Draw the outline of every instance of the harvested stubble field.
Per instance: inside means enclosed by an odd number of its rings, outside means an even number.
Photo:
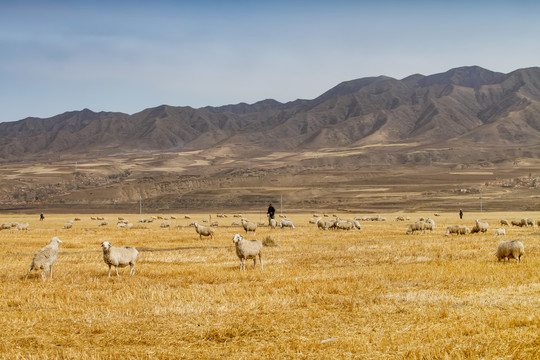
[[[29,231],[0,230],[0,312],[0,359],[80,359],[263,358],[286,359],[309,358],[339,359],[348,358],[377,359],[419,358],[428,359],[506,358],[529,359],[540,358],[540,235],[536,228],[507,228],[507,239],[518,239],[525,244],[526,254],[521,264],[497,262],[494,253],[500,239],[492,235],[501,218],[513,219],[525,216],[540,219],[540,213],[468,213],[462,223],[472,228],[475,218],[487,220],[491,228],[487,235],[444,236],[446,226],[461,222],[455,213],[434,217],[438,227],[433,233],[404,235],[409,222],[391,221],[397,214],[383,214],[389,221],[363,223],[360,231],[323,231],[308,222],[310,215],[294,214],[290,217],[298,227],[294,230],[259,227],[256,238],[272,237],[279,246],[264,248],[264,269],[248,267],[246,272],[238,272],[239,263],[232,245],[233,234],[244,232],[240,227],[218,226],[215,240],[200,239],[183,215],[171,221],[171,228],[160,229],[160,220],[147,224],[136,223],[139,215],[122,215],[135,224],[131,230],[116,229],[116,215],[107,215],[110,225],[101,227],[87,215],[65,214],[48,216],[42,223],[34,215],[0,214],[0,223],[29,221]],[[135,277],[128,277],[128,268],[119,269],[120,277],[107,278],[107,266],[103,263],[100,243],[106,240],[117,246],[129,245],[139,247],[140,251]],[[54,235],[63,241],[51,281],[42,282],[39,272],[33,272],[27,281],[22,281],[35,251],[47,244]],[[81,218],[67,231],[61,225],[77,216]],[[410,222],[431,214],[413,213]],[[218,219],[223,225],[230,225],[234,218]],[[209,215],[192,215],[193,220],[201,220]],[[260,215],[245,215],[253,220],[260,220]]]

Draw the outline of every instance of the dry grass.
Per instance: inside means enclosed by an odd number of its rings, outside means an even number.
[[[239,272],[231,237],[242,228],[219,227],[215,241],[200,240],[188,222],[205,216],[173,220],[171,229],[159,229],[159,220],[150,224],[138,224],[131,230],[119,230],[114,225],[116,216],[108,215],[110,226],[101,227],[87,215],[52,215],[39,223],[38,216],[0,215],[0,222],[30,222],[29,232],[0,231],[0,359],[123,359],[220,358],[329,359],[357,358],[368,359],[433,359],[506,358],[529,359],[540,358],[540,237],[537,229],[508,228],[506,239],[520,239],[526,246],[526,255],[522,263],[499,264],[493,254],[500,239],[492,236],[500,218],[514,219],[526,215],[540,220],[540,214],[485,213],[467,215],[463,222],[471,227],[476,217],[489,221],[492,229],[488,235],[443,237],[446,226],[460,222],[455,213],[435,217],[438,227],[433,234],[404,235],[408,223],[390,221],[397,214],[383,214],[388,222],[363,222],[363,230],[344,232],[321,231],[308,222],[309,215],[291,215],[297,230],[260,227],[256,234],[260,240],[269,235],[279,246],[264,248],[265,268]],[[128,245],[164,250],[141,252],[135,276],[129,277],[127,268],[120,269],[121,278],[108,278],[99,245],[106,240],[117,246]],[[35,271],[27,281],[22,281],[34,253],[54,236],[64,241],[54,271],[54,280],[43,283]],[[82,218],[69,230],[62,230],[62,225],[75,216]],[[122,215],[135,223],[139,215]],[[428,214],[409,214],[414,220]]]

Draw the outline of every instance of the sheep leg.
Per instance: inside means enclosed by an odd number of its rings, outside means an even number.
[[[256,257],[253,258],[254,263],[253,267],[255,270],[256,266]]]
[[[50,278],[52,281],[53,275],[53,265],[51,265],[50,268]]]
[[[240,270],[241,272],[244,268],[245,270],[245,259],[240,259]]]
[[[41,280],[46,281],[46,270],[44,269],[42,269],[42,274],[41,272],[42,278],[43,279]]]
[[[31,265],[25,277],[25,281],[26,281],[33,267],[32,265]]]
[[[119,277],[118,268],[118,266],[115,266],[116,273],[117,277]]]
[[[135,273],[135,266],[134,264],[130,264],[130,276],[134,275]]]
[[[108,277],[110,278],[111,274],[110,276],[111,272],[111,265],[108,265],[109,267]]]
[[[263,262],[261,254],[259,252],[259,260],[261,268],[262,271],[263,269]]]

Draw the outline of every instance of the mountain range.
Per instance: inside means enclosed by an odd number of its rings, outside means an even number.
[[[477,66],[454,68],[446,72],[427,76],[416,74],[400,80],[384,76],[364,78],[343,82],[313,100],[300,100],[284,103],[269,99],[252,104],[243,103],[218,107],[193,108],[164,105],[147,109],[131,115],[119,112],[94,112],[88,109],[67,112],[48,118],[27,118],[19,121],[0,123],[0,161],[15,161],[59,154],[77,156],[84,154],[104,155],[150,151],[156,152],[178,152],[216,148],[230,147],[249,154],[254,149],[261,151],[298,151],[408,144],[420,148],[457,148],[496,147],[498,156],[509,148],[513,156],[540,157],[540,67],[535,67],[516,70],[507,74],[490,71]]]

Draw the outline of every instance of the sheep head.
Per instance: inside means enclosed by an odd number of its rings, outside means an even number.
[[[110,248],[111,246],[111,245],[108,241],[104,241],[103,243],[102,241],[101,247],[105,249],[106,250]]]
[[[243,238],[240,234],[235,234],[233,238],[233,243],[235,244],[244,239]]]

